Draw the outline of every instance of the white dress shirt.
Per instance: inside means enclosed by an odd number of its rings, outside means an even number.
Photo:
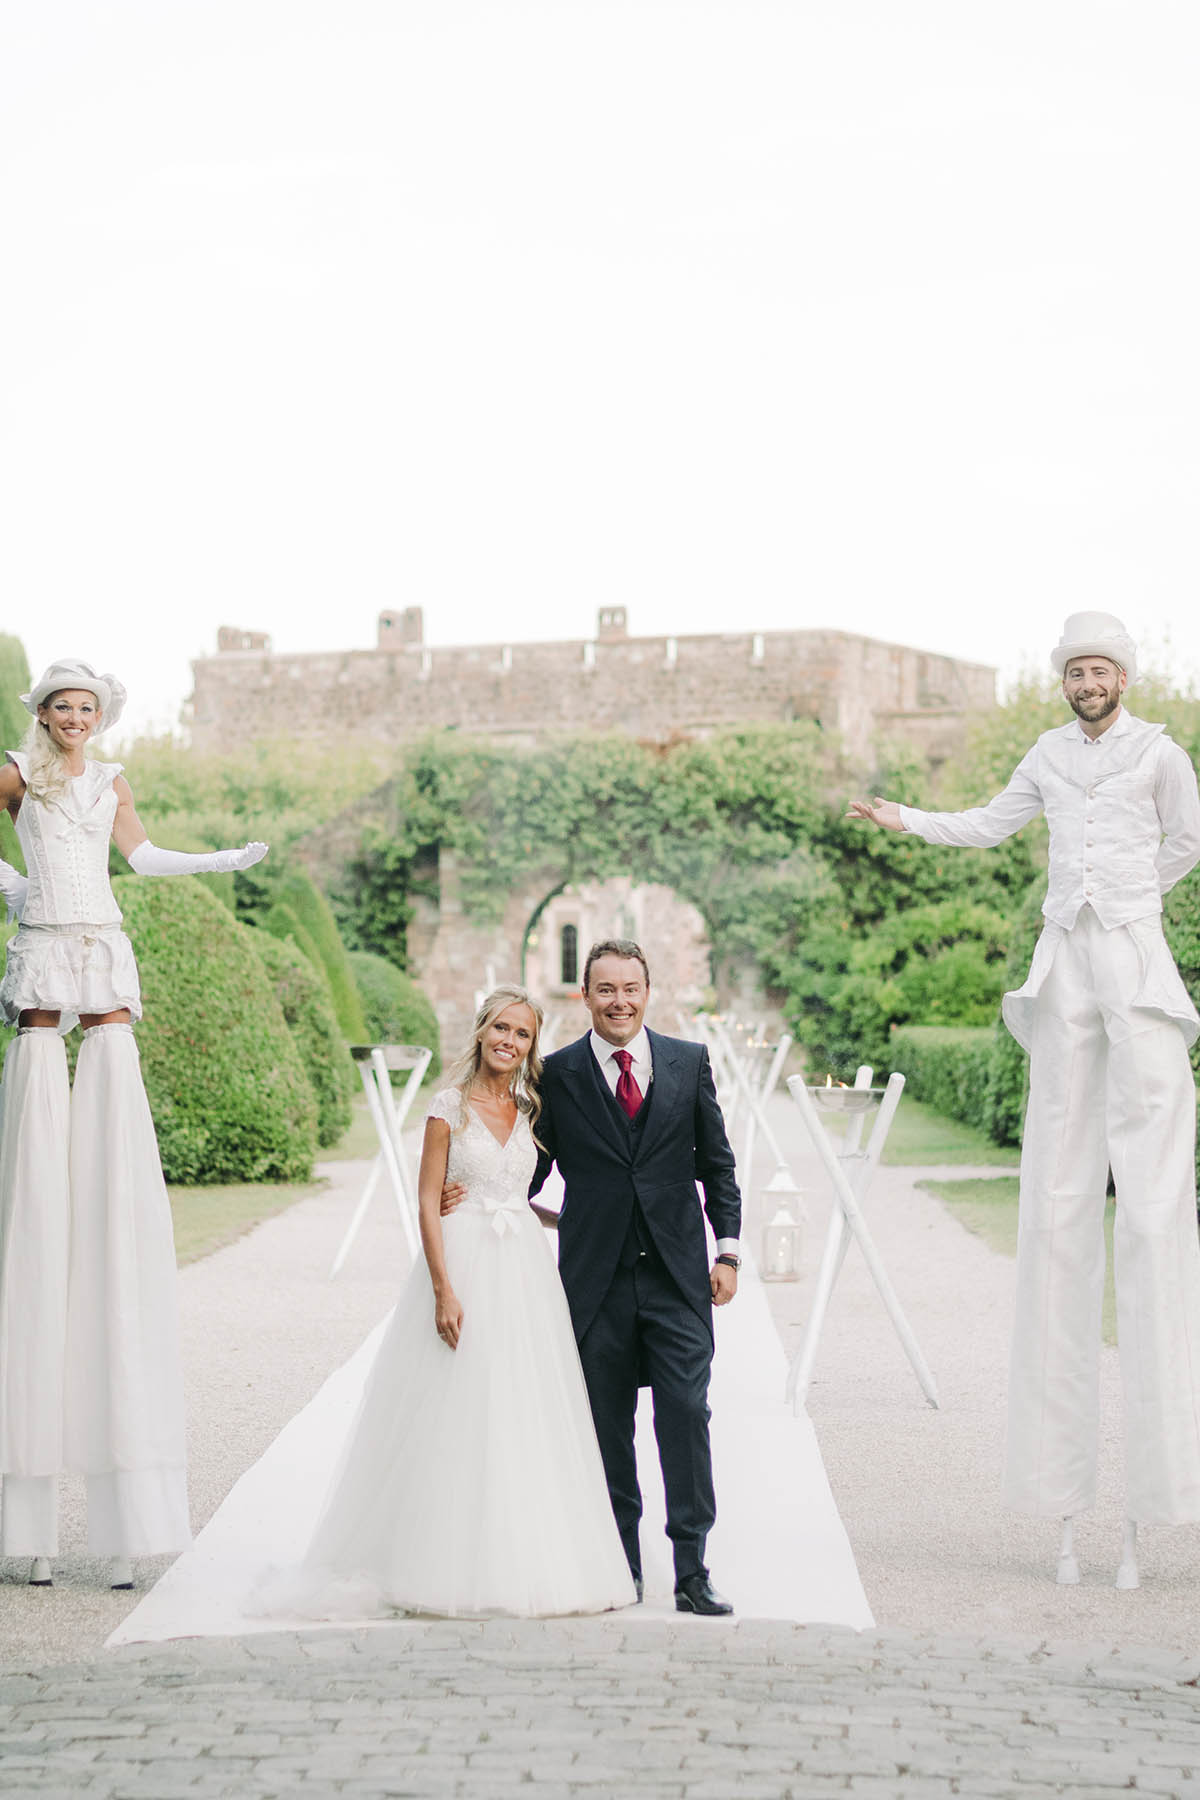
[[[633,1039],[624,1046],[613,1045],[603,1038],[593,1029],[589,1034],[592,1052],[611,1092],[615,1095],[621,1068],[615,1059],[619,1048],[628,1051],[632,1058],[630,1072],[644,1100],[648,1097],[650,1085],[653,1079],[653,1061],[649,1037],[643,1026]],[[717,1254],[739,1254],[739,1240],[735,1238],[717,1239]]]
[[[1021,761],[1006,788],[986,805],[955,813],[936,813],[900,806],[902,826],[932,843],[984,847],[996,845],[1044,810],[1050,830],[1049,879],[1043,914],[1065,929],[1071,930],[1083,905],[1090,905],[1106,929],[1161,913],[1161,896],[1200,861],[1200,797],[1191,758],[1157,725],[1149,724],[1121,710],[1110,728],[1092,741],[1076,721],[1044,733]]]

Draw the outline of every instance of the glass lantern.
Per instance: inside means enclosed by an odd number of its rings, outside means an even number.
[[[802,1190],[795,1185],[788,1169],[780,1167],[764,1189],[764,1200],[775,1203],[775,1212],[763,1229],[760,1277],[765,1281],[798,1280],[802,1272],[806,1213]]]

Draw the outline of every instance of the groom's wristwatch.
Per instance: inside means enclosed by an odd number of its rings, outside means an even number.
[[[724,1252],[717,1255],[715,1261],[731,1268],[735,1271],[740,1270],[741,1262],[741,1256],[732,1253]]]

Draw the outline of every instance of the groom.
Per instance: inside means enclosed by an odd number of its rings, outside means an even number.
[[[643,1593],[638,1529],[642,1505],[633,1448],[638,1386],[649,1384],[666,1498],[667,1532],[674,1546],[676,1609],[704,1615],[729,1614],[733,1607],[714,1590],[704,1563],[705,1540],[715,1518],[707,1397],[713,1348],[712,1306],[728,1303],[736,1293],[741,1205],[735,1167],[704,1046],[647,1031],[642,1024],[649,997],[649,971],[643,951],[629,939],[594,944],[585,963],[582,993],[593,1023],[589,1033],[546,1059],[540,1085],[543,1108],[535,1129],[543,1148],[529,1194],[533,1199],[556,1161],[566,1188],[560,1216],[536,1208],[542,1220],[559,1226],[560,1274],[568,1300],[614,1513],[639,1596]],[[719,1252],[710,1269],[697,1180]]]

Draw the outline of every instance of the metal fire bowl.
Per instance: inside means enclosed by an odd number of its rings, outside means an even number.
[[[865,1111],[880,1103],[885,1090],[881,1088],[857,1088],[806,1084],[807,1091],[820,1109],[830,1112],[856,1113]]]

